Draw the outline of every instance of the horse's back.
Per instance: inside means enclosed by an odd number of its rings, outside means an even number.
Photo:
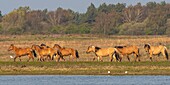
[[[59,51],[61,51],[62,55],[67,56],[67,55],[71,55],[74,51],[74,49],[70,48],[63,48]]]
[[[166,49],[166,47],[162,45],[158,45],[160,46],[152,46],[151,49],[153,53],[154,54],[158,54]]]
[[[18,55],[27,55],[33,50],[30,48],[19,48],[17,52]]]
[[[115,50],[114,48],[101,48],[101,49],[97,51],[97,54],[102,56],[106,56],[110,54],[113,54]]]
[[[139,48],[137,46],[133,45],[131,46],[123,46],[123,48],[120,48],[121,47],[120,45],[118,49],[117,47],[116,49],[122,53],[122,54],[126,54],[137,53],[139,52]]]

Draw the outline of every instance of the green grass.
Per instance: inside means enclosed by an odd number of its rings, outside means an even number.
[[[148,62],[56,62],[58,63],[54,62],[7,62],[1,61],[0,64],[0,74],[3,75],[22,75],[24,74],[29,75],[45,75],[43,74],[51,75],[170,75],[170,65],[168,61],[155,62],[151,62],[147,61]],[[111,73],[109,74],[106,72],[110,71]],[[126,74],[125,71],[129,72]]]

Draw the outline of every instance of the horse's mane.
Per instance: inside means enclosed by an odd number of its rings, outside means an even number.
[[[146,44],[145,43],[144,48],[148,47],[150,50],[150,44]]]
[[[42,49],[44,48],[38,45],[33,45],[31,46],[36,46],[41,49]]]
[[[61,46],[57,44],[53,45],[55,46],[59,46],[57,47],[61,48]]]
[[[115,48],[120,48],[120,49],[125,47],[127,46],[115,46]]]
[[[45,49],[41,46],[37,45],[40,49]]]
[[[95,47],[95,51],[97,51],[102,48],[95,46],[93,47]],[[88,47],[88,49],[94,46],[92,46],[92,45]]]
[[[99,47],[95,47],[95,52],[96,52],[102,48]]]
[[[47,46],[47,45],[43,43],[39,46]]]
[[[102,49],[99,47],[95,47],[96,50]]]
[[[46,46],[47,48],[51,48],[50,47],[43,43],[39,46]]]

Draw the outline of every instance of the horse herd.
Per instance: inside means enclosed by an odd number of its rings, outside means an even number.
[[[40,61],[46,61],[46,60],[50,61],[55,60],[57,62],[59,62],[61,60],[65,61],[64,56],[71,56],[68,58],[72,57],[72,60],[75,59],[79,58],[79,54],[78,51],[72,48],[67,48],[59,46],[61,45],[56,44],[55,43],[53,47],[50,47],[44,44],[38,45],[33,45],[29,48],[30,47],[24,48],[22,48],[14,46],[14,44],[11,44],[9,48],[8,47],[8,51],[14,51],[15,55],[14,60],[15,63],[17,57],[18,58],[19,58],[21,62],[21,57],[27,55],[29,59],[28,58],[28,62],[31,58],[34,62],[34,57],[37,57],[37,60]],[[132,54],[135,56],[135,61],[140,61],[140,57],[141,55],[139,53],[139,47],[138,47],[134,45],[129,45],[131,46],[118,46],[106,48],[102,48],[95,46],[89,46],[87,49],[86,53],[90,53],[91,52],[95,54],[95,57],[93,59],[94,61],[97,57],[98,61],[103,61],[102,57],[109,56],[110,58],[111,63],[114,59],[115,62],[121,62],[123,57],[126,56],[129,62],[130,60],[129,55]],[[152,56],[154,55],[158,55],[159,57],[161,53],[168,61],[168,53],[167,49],[164,45],[160,44],[157,46],[152,46],[149,44],[145,44],[144,47],[145,50],[149,55],[150,60],[152,61]]]

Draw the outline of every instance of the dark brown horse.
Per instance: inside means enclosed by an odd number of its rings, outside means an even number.
[[[123,56],[126,56],[127,56],[128,60],[130,61],[129,55],[132,54],[136,55],[135,56],[135,60],[136,62],[138,58],[138,61],[140,61],[139,54],[139,48],[136,46],[115,46],[116,50],[116,52],[117,52],[122,55],[122,57],[120,57],[120,61],[121,61]]]
[[[96,56],[93,58],[93,62],[95,59],[95,57],[97,57],[99,61],[100,58],[100,61],[103,61],[102,57],[104,57],[109,56],[110,58],[111,63],[114,57],[115,62],[116,61],[118,60],[118,56],[117,55],[113,57],[113,55],[116,53],[115,48],[102,48],[95,46],[89,46],[86,52],[86,53],[90,53],[91,52],[95,53]]]
[[[49,55],[51,60],[53,60],[54,57],[57,56],[58,56],[56,59],[57,63],[61,57],[63,59],[62,55],[59,54],[61,53],[57,52],[59,51],[49,47],[47,48],[42,47],[38,45],[32,45],[32,49],[35,50],[38,55],[39,55],[38,60],[40,61],[44,61],[44,57],[47,56],[48,57]]]
[[[72,60],[75,58],[75,59],[79,58],[79,56],[78,51],[72,48],[62,48],[60,45],[56,44],[52,47],[55,49],[61,50],[60,51],[63,57],[64,56],[69,56],[73,57]]]
[[[15,46],[13,45],[15,44],[11,44],[8,50],[9,51],[13,50],[14,51],[16,56],[14,58],[14,63],[15,61],[18,56],[21,62],[21,58],[19,57],[28,55],[29,59],[28,60],[28,62],[31,58],[34,62],[34,57],[37,57],[36,56],[33,57],[34,54],[35,56],[35,52],[30,48],[26,47],[28,48],[19,48]]]
[[[144,47],[145,51],[149,54],[150,59],[152,62],[152,55],[158,55],[158,56],[162,53],[163,56],[168,60],[169,59],[168,54],[167,48],[165,46],[160,44],[161,45],[156,46],[152,46],[149,44],[145,44]]]

